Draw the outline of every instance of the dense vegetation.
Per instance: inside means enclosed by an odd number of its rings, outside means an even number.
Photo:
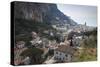
[[[88,36],[88,38],[84,39],[82,43],[83,44],[81,44],[83,49],[78,49],[80,50],[76,51],[77,55],[78,56],[74,57],[78,59],[75,61],[93,61],[97,60],[97,29],[94,29],[94,30],[86,32],[85,33],[86,36]]]
[[[29,58],[30,56],[31,62],[30,64],[39,64],[43,62],[45,60],[42,58],[43,50],[33,47],[31,47],[21,53],[21,56],[26,57],[28,56]]]
[[[97,48],[97,28],[94,29],[94,30],[86,32],[85,35],[89,37],[88,38],[84,40],[84,47],[87,48]]]
[[[15,40],[18,41],[22,40],[26,42],[30,41],[32,39],[31,36],[31,32],[33,31],[37,33],[38,33],[38,34],[41,38],[42,36],[52,40],[53,39],[56,37],[52,37],[48,34],[43,33],[44,30],[53,31],[51,32],[55,32],[57,31],[53,28],[52,27],[51,25],[46,22],[37,22],[32,20],[20,19],[15,19]]]
[[[42,32],[44,30],[48,30],[49,28],[49,30],[52,29],[53,29],[50,24],[49,24],[46,22],[37,22],[32,20],[20,19],[15,19],[15,29],[16,35],[30,33],[28,32],[34,31],[38,33],[38,32]]]
[[[79,55],[78,60],[79,61],[96,61],[97,59],[97,49],[90,48],[86,48],[82,50],[83,52]]]

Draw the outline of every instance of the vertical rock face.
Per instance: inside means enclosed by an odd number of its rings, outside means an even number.
[[[15,2],[15,18],[23,18],[29,20],[35,20],[41,22],[42,22],[42,13],[41,13],[38,3],[37,5],[30,3],[28,3],[24,2],[26,3],[20,2]]]
[[[24,2],[14,2],[14,14],[15,18],[14,16],[15,19],[18,18],[22,19],[21,18],[23,19],[32,20],[39,22],[45,22],[53,24],[57,24],[57,23],[61,24],[65,24],[76,25],[78,24],[75,22],[67,16],[65,15],[58,9],[56,4],[42,3],[38,3]]]

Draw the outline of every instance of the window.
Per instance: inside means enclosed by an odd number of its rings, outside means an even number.
[[[62,55],[62,53],[59,54]]]
[[[62,57],[62,60],[64,60],[64,57]]]
[[[65,56],[68,57],[67,53]]]
[[[55,53],[58,54],[58,52]]]
[[[61,60],[61,58],[58,59]]]

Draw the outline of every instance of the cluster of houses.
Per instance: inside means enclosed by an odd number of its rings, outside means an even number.
[[[84,24],[80,24],[72,26],[73,25],[67,24],[58,24],[52,25],[52,27],[59,31],[65,32],[68,33],[72,31],[80,33],[83,32],[93,30],[93,27],[89,26],[87,26],[86,21]]]
[[[62,41],[59,43],[56,42],[56,40],[50,40],[46,38],[43,38],[39,37],[37,33],[33,31],[32,34],[32,40],[30,41],[31,45],[37,48],[44,50],[44,52],[42,56],[42,57],[46,57],[45,56],[48,52],[50,50],[54,50],[54,55],[53,56],[54,58],[52,59],[57,61],[55,62],[71,62],[73,57],[73,55],[75,51],[76,48],[79,47],[80,47],[80,43],[82,40],[82,36],[79,36],[75,35],[71,38],[73,39],[67,40],[67,37],[65,37],[64,41]],[[23,57],[19,55],[25,50],[29,48],[25,47],[25,42],[23,41],[19,41],[16,43],[16,47],[14,48],[15,60],[14,58],[15,64],[15,65],[24,64],[29,64],[30,62],[30,57],[28,57],[28,56],[23,58]]]
[[[16,65],[25,64],[29,64],[31,62],[29,60],[31,59],[28,57],[24,57],[19,55],[25,50],[29,48],[25,47],[25,42],[23,41],[19,41],[15,44],[17,45],[14,47],[14,64]]]
[[[60,47],[59,45],[57,49],[55,49],[54,54],[54,59],[58,61],[56,62],[70,62],[72,60],[73,52],[74,51],[72,47],[65,45],[60,45]]]
[[[32,41],[30,41],[32,43],[32,45],[34,45],[35,47],[37,47],[37,48],[44,48],[44,49],[48,49],[48,52],[49,50],[54,50],[54,60],[56,60],[57,62],[69,62],[72,61],[73,53],[74,53],[74,50],[75,48],[80,47],[80,43],[82,39],[82,36],[78,36],[74,35],[72,40],[67,40],[67,38],[63,41],[59,43],[56,42],[56,40],[49,40],[47,38],[43,38],[41,39],[37,34],[36,32],[32,32],[32,36],[36,36],[36,38],[35,37],[33,37],[33,40]],[[71,41],[73,42],[71,43]],[[73,44],[73,45],[72,45]]]

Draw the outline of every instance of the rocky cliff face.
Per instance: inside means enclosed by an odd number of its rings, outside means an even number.
[[[19,19],[23,18],[21,19],[33,20],[39,22],[46,22],[52,24],[64,24],[77,25],[77,23],[75,22],[67,16],[65,15],[58,9],[56,4],[42,3],[38,3],[24,2],[14,2],[14,17],[15,19],[18,18],[16,19],[21,18]]]

